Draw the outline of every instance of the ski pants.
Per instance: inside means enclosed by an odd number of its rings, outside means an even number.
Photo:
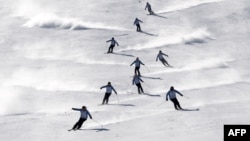
[[[144,93],[143,89],[140,83],[136,84],[136,85],[138,89],[138,93],[141,94],[141,92]]]
[[[107,104],[108,104],[109,98],[111,94],[112,93],[105,93],[105,96],[104,96],[102,104],[106,103]]]
[[[87,119],[81,118],[77,121],[79,122],[76,122],[72,129],[80,129],[82,125],[86,120]]]
[[[153,12],[151,8],[148,8],[148,10],[149,14],[153,14]]]
[[[140,67],[135,67],[135,74],[138,74],[136,75],[141,76],[140,71],[139,72]]]
[[[109,50],[108,48],[108,53],[113,53],[113,49],[115,45],[110,45]]]
[[[160,60],[162,63],[162,64],[166,66],[166,65],[170,66],[167,61],[163,58],[164,59],[160,59]]]
[[[137,28],[137,31],[141,31],[141,29],[140,24],[136,24]]]
[[[182,109],[177,99],[175,98],[171,99],[170,99],[173,103],[176,110],[178,110]]]

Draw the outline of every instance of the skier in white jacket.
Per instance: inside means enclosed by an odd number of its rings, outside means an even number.
[[[147,1],[145,9],[146,10],[147,8],[150,15],[154,14],[154,12],[152,10],[151,6]]]
[[[141,94],[141,92],[144,93],[143,89],[140,82],[144,82],[136,73],[135,74],[132,81],[132,85],[136,84],[136,85],[138,89],[138,93]]]
[[[168,58],[168,55],[164,53],[160,50],[156,58],[156,61],[158,61],[158,59],[161,61],[164,66],[172,67],[172,66],[168,64],[168,63],[164,58],[163,56],[167,56]]]
[[[166,97],[166,101],[168,101],[168,96],[173,103],[176,110],[182,110],[182,108],[179,103],[176,97],[176,93],[182,96],[184,95],[179,92],[180,91],[175,90],[173,86],[171,86],[169,91],[167,92]]]
[[[105,88],[106,88],[106,92],[104,97],[103,100],[102,104],[108,104],[110,95],[111,95],[113,90],[115,93],[116,95],[117,93],[116,91],[111,84],[111,82],[108,82],[108,84],[104,86],[100,87],[100,89]]]
[[[112,39],[105,42],[111,42],[111,44],[110,45],[107,53],[113,53],[113,49],[115,46],[115,45],[119,46],[118,42],[113,38],[115,37],[112,37]]]
[[[130,65],[131,67],[134,63],[135,64],[135,68],[134,73],[138,75],[139,76],[141,76],[140,71],[140,67],[141,63],[142,65],[146,65],[140,61],[138,57],[137,57],[135,61],[131,64]]]
[[[75,124],[71,130],[75,130],[80,129],[83,123],[87,120],[88,116],[89,116],[91,120],[92,118],[92,117],[89,111],[88,111],[86,106],[82,106],[82,108],[81,109],[77,108],[72,108],[72,110],[79,111],[80,111],[81,115],[80,114],[80,118]]]
[[[143,23],[143,21],[142,21],[137,18],[136,18],[134,22],[134,25],[138,26],[137,27],[137,32],[141,32],[142,31],[140,26],[140,22]]]

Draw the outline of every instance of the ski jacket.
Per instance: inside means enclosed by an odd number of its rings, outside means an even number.
[[[131,65],[135,64],[135,67],[140,67],[140,64],[144,65],[146,64],[142,63],[140,60],[136,60],[129,66],[133,66]]]
[[[145,9],[146,11],[147,7],[150,12],[151,10],[151,5],[148,3],[147,2]]]
[[[156,62],[159,58],[161,60],[165,58],[162,56],[167,56],[168,58],[168,55],[163,53],[160,53],[157,55]]]
[[[133,86],[135,84],[139,84],[140,82],[144,82],[143,81],[139,76],[135,76],[132,81]]]
[[[144,23],[142,21],[136,18],[134,22],[134,25],[137,25],[141,23],[139,22]]]
[[[76,108],[72,108],[72,110],[79,111],[80,111],[81,115],[80,116],[81,118],[86,119],[88,118],[88,115],[92,120],[92,117],[89,111],[87,110],[80,109]]]
[[[183,96],[180,92],[176,90],[171,90],[173,91],[169,90],[166,95],[166,100],[168,97],[168,95],[170,99],[175,99],[176,97],[176,93],[177,93],[182,96]]]
[[[117,94],[116,90],[114,89],[112,85],[107,85],[103,86],[99,89],[106,88],[106,93],[110,93],[111,95],[112,91],[112,90]]]
[[[115,46],[115,43],[118,47],[119,46],[118,42],[116,40],[112,39],[105,42],[111,42],[111,45]]]

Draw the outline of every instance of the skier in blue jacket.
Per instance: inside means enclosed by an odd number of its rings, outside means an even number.
[[[131,64],[130,65],[131,67],[134,63],[135,65],[135,71],[134,69],[135,74],[138,74],[136,75],[141,76],[140,72],[139,68],[140,70],[140,65],[143,64],[141,65],[146,65],[140,61],[138,57],[137,57],[135,61]]]
[[[104,103],[108,104],[110,95],[111,95],[113,90],[115,93],[116,95],[117,93],[116,91],[111,84],[111,82],[108,82],[108,84],[104,86],[100,87],[100,89],[105,88],[106,88],[106,92],[104,97],[103,100],[102,104],[106,104]]]
[[[182,108],[179,103],[176,97],[176,93],[182,96],[184,95],[179,92],[180,91],[175,90],[173,86],[171,86],[169,91],[167,92],[166,97],[166,101],[168,101],[168,96],[173,103],[176,110],[182,110]]]
[[[136,84],[136,85],[138,89],[138,93],[141,94],[141,92],[144,93],[143,89],[140,82],[144,82],[136,73],[135,74],[132,81],[132,85]]]
[[[134,25],[138,26],[137,27],[137,32],[141,32],[142,31],[140,26],[140,22],[143,23],[143,21],[142,21],[137,18],[136,18],[134,22]]]
[[[170,66],[166,60],[165,60],[163,56],[167,56],[168,58],[168,55],[164,53],[160,50],[157,56],[156,61],[158,61],[158,59],[161,61],[164,66],[173,67],[171,66]]]
[[[119,46],[118,42],[113,38],[115,37],[112,37],[112,39],[105,42],[111,42],[111,44],[110,45],[107,53],[113,53],[113,49],[115,46],[115,45]]]
[[[152,10],[151,6],[147,1],[145,9],[146,10],[147,8],[150,15],[154,14],[154,12]]]
[[[86,106],[82,106],[82,108],[80,109],[76,108],[72,108],[72,110],[79,111],[80,111],[81,115],[80,114],[80,119],[76,122],[72,129],[72,130],[76,130],[81,128],[82,125],[87,119],[89,115],[90,119],[92,119],[92,117],[89,111],[88,111]]]

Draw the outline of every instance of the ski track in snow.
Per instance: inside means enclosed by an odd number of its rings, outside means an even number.
[[[42,28],[57,29],[64,29],[75,30],[79,30],[98,29],[109,30],[126,31],[132,31],[127,29],[114,26],[110,26],[106,25],[103,23],[85,22],[81,20],[77,19],[69,18],[64,18],[57,16],[53,14],[48,14],[50,15],[38,15],[27,21],[23,26],[29,28],[38,27]]]
[[[188,45],[206,43],[207,41],[208,40],[213,40],[216,38],[205,28],[200,28],[196,29],[193,29],[180,31],[177,33],[171,33],[171,37],[170,34],[168,34],[164,33],[157,38],[155,39],[150,40],[149,42],[137,44],[138,45],[128,46],[118,50],[119,51],[124,51],[133,50],[138,51],[148,49],[158,48],[166,46],[182,44],[190,44]]]
[[[186,96],[191,96],[180,100],[183,108],[192,109],[200,108],[200,112],[191,112],[200,114],[190,118],[190,113],[175,111],[171,101],[165,102],[165,96],[168,89],[161,89],[157,91],[152,87],[146,87],[146,92],[151,92],[144,95],[137,94],[136,86],[132,86],[129,82],[126,87],[123,78],[117,89],[119,98],[114,94],[111,95],[109,105],[98,106],[96,102],[101,102],[105,92],[99,90],[99,78],[103,77],[100,81],[120,81],[120,76],[127,75],[125,68],[130,66],[126,62],[128,58],[119,60],[121,56],[109,55],[109,56],[97,54],[98,59],[94,60],[86,56],[94,52],[80,53],[85,49],[71,48],[61,48],[62,44],[55,44],[47,47],[51,40],[45,43],[39,42],[35,44],[11,47],[13,50],[26,59],[30,59],[36,63],[42,62],[49,63],[52,61],[59,66],[55,66],[35,69],[30,66],[24,66],[16,69],[4,80],[2,91],[3,95],[0,95],[0,99],[5,98],[0,104],[8,108],[0,111],[1,125],[10,129],[20,128],[14,126],[35,124],[39,125],[46,130],[50,129],[61,135],[61,127],[66,128],[78,119],[79,113],[65,108],[74,105],[86,104],[92,115],[99,122],[97,123],[89,119],[84,125],[82,130],[87,130],[92,128],[101,126],[108,130],[112,128],[122,131],[121,135],[128,135],[126,129],[120,128],[120,123],[136,123],[144,120],[153,119],[152,123],[158,120],[161,121],[166,119],[173,120],[158,128],[154,127],[149,127],[157,130],[156,136],[161,134],[162,139],[166,135],[172,140],[180,140],[179,135],[171,133],[178,130],[182,132],[188,127],[197,130],[193,135],[188,133],[184,134],[193,137],[199,135],[199,131],[210,129],[209,133],[204,135],[210,136],[215,134],[211,133],[219,129],[210,124],[222,119],[212,119],[202,124],[209,124],[208,128],[200,125],[201,122],[208,119],[203,117],[211,114],[210,112],[218,112],[218,109],[223,108],[231,111],[230,105],[246,103],[250,100],[241,90],[236,98],[233,93],[228,94],[230,90],[235,91],[240,88],[239,84],[248,82],[242,79],[241,70],[236,67],[231,65],[226,57],[210,58],[206,56],[199,56],[194,61],[189,64],[185,64],[172,68],[161,69],[162,65],[154,65],[155,62],[147,65],[153,69],[147,73],[143,72],[143,76],[152,77],[144,80],[147,84],[158,85],[172,85],[171,83],[177,84],[179,90]],[[125,56],[134,57],[130,52],[135,51],[137,55],[143,55],[159,48],[178,45],[187,46],[203,44],[216,39],[208,28],[204,27],[193,29],[185,27],[179,27],[176,34],[170,33],[164,34],[159,31],[156,36],[145,42],[141,42],[139,37],[132,44],[116,50],[118,54]],[[108,26],[103,22],[98,23],[84,20],[85,19],[61,17],[55,14],[37,12],[31,16],[19,15],[25,18],[26,23],[22,25],[22,29],[33,28],[51,29],[76,30],[86,30],[106,32],[126,31],[132,31],[132,30],[117,26]],[[178,0],[172,2],[172,4],[160,11],[155,12],[165,14],[199,6],[224,1],[222,0],[191,0],[178,6]],[[23,139],[27,133],[26,126],[23,131],[18,131],[18,134],[26,134],[17,136]],[[188,119],[181,123],[174,121],[173,118],[180,119]],[[109,10],[112,11],[113,6],[120,3],[115,2],[110,4]],[[147,129],[142,128],[141,131],[146,133],[137,136],[141,138],[146,134]],[[107,73],[102,73],[98,77],[98,72],[111,72],[111,75],[103,76]],[[74,134],[75,138],[83,138],[82,134],[78,135]],[[231,58],[235,62],[240,61],[232,55]],[[131,32],[123,41],[128,37],[132,37],[135,35]],[[199,123],[191,122],[185,123],[190,120],[197,120]],[[59,30],[46,30],[46,32],[56,32]],[[16,105],[20,106],[17,111],[13,110]],[[90,134],[86,139],[96,137]],[[60,139],[57,135],[49,138]],[[60,67],[69,64],[74,64],[67,67]],[[9,135],[15,135],[11,132],[5,132]],[[113,67],[117,67],[120,69],[114,71]],[[134,131],[138,133],[138,129],[130,129]],[[130,82],[131,78],[127,77],[126,80]],[[112,136],[119,133],[111,132]],[[89,68],[95,68],[90,73]],[[128,50],[128,54],[121,54]],[[59,130],[54,130],[54,127],[60,128]],[[136,140],[137,135],[131,138]],[[160,81],[156,75],[163,79]],[[121,37],[128,34],[122,33]],[[66,99],[73,96],[72,100]],[[65,62],[58,65],[57,62]],[[30,136],[34,137],[33,131]],[[162,101],[164,105],[159,106]],[[131,67],[131,74],[134,69]],[[0,40],[0,44],[5,41]],[[102,8],[100,3],[98,7]],[[63,51],[58,53],[59,49]],[[103,140],[109,140],[108,137]],[[54,68],[58,67],[59,71]],[[206,48],[198,48],[204,50]],[[179,55],[185,55],[185,53]]]

